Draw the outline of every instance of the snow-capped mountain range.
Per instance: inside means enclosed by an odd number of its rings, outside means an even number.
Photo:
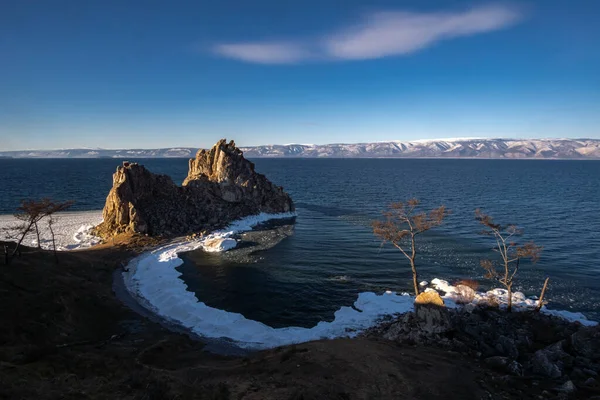
[[[304,158],[463,158],[528,159],[600,159],[600,139],[490,139],[461,138],[453,139],[378,142],[372,143],[314,145],[307,144],[266,145],[241,148],[246,157],[253,158],[267,157]],[[1,158],[116,158],[120,159],[193,157],[198,148],[164,148],[162,149],[138,149],[116,150],[94,149],[36,150],[0,152]]]

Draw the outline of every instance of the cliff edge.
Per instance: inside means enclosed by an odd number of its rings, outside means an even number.
[[[242,152],[233,142],[222,139],[209,150],[199,150],[195,158],[189,161],[188,175],[181,186],[176,185],[169,176],[153,174],[143,166],[136,163],[124,162],[113,176],[113,186],[108,195],[103,212],[104,221],[95,228],[95,234],[105,238],[124,233],[136,233],[154,236],[175,236],[223,226],[232,221],[246,216],[261,213],[280,213],[294,211],[294,205],[289,195],[280,187],[273,184],[263,175],[255,172],[254,164],[244,158]]]

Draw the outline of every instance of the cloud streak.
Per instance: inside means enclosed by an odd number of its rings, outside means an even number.
[[[420,13],[396,11],[377,12],[366,15],[361,22],[353,26],[343,28],[317,38],[282,41],[262,41],[219,44],[213,47],[213,52],[218,55],[246,62],[268,64],[294,64],[303,62],[353,60],[362,60],[409,54],[430,46],[440,41],[498,30],[519,22],[524,17],[518,9],[506,6],[498,5],[494,6],[477,7],[463,12],[448,12]]]
[[[218,54],[224,56],[249,62],[267,64],[286,64],[300,62],[311,57],[311,54],[300,46],[293,43],[279,42],[257,42],[253,43],[244,43],[222,44],[215,46],[214,51]]]

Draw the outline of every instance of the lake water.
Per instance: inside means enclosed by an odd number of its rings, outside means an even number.
[[[297,206],[298,216],[293,234],[274,247],[241,262],[217,255],[202,257],[184,257],[183,278],[199,299],[214,307],[236,312],[276,327],[292,325],[311,326],[322,320],[332,320],[334,311],[353,302],[359,292],[391,290],[411,291],[410,270],[398,250],[382,245],[372,234],[370,224],[390,202],[416,197],[427,207],[445,205],[453,211],[443,226],[419,238],[418,266],[422,280],[438,277],[453,281],[462,278],[475,278],[484,288],[492,286],[479,265],[479,259],[495,256],[490,238],[477,235],[480,228],[474,218],[474,210],[480,207],[503,223],[516,223],[526,230],[523,238],[544,246],[540,263],[522,265],[516,287],[527,295],[538,294],[545,277],[551,278],[548,296],[550,307],[581,312],[598,321],[600,316],[600,161],[373,159],[256,159],[257,170],[290,193]],[[59,200],[76,199],[74,210],[100,209],[112,184],[111,176],[119,162],[111,159],[85,160],[0,160],[3,182],[0,198],[0,214],[12,213],[21,198],[51,197]],[[180,184],[187,172],[187,159],[147,159],[138,161],[154,172],[167,174]]]

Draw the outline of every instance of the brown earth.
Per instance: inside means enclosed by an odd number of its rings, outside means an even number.
[[[171,332],[131,311],[116,298],[112,290],[113,272],[136,254],[133,248],[157,244],[144,237],[134,242],[116,238],[114,244],[101,246],[91,250],[60,253],[60,264],[55,264],[51,253],[27,248],[8,265],[0,265],[0,399],[453,399],[537,398],[546,387],[544,382],[514,379],[508,384],[505,377],[483,367],[479,361],[457,353],[423,346],[402,345],[380,339],[344,339],[320,341],[254,353],[245,357],[227,357],[211,354],[203,350],[204,344],[185,335]]]

